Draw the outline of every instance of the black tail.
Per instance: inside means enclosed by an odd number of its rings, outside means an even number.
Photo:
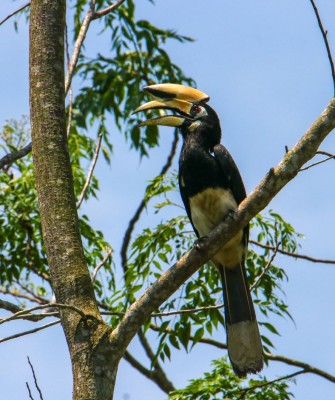
[[[263,349],[254,308],[248,286],[245,271],[244,262],[242,262],[234,268],[230,268],[219,267],[221,273],[224,293],[225,313],[227,336],[228,354],[232,364],[235,373],[240,377],[244,376],[248,373],[255,373],[260,371],[263,367]]]

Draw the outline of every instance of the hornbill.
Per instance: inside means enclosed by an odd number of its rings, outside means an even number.
[[[183,137],[183,143],[179,163],[179,184],[181,195],[189,219],[198,238],[205,236],[225,218],[228,214],[236,209],[238,205],[247,195],[238,169],[233,159],[225,147],[220,143],[221,137],[221,128],[217,114],[207,103],[210,97],[196,89],[177,84],[157,84],[143,88],[156,99],[137,108],[134,112],[156,109],[164,109],[173,111],[178,114],[161,116],[141,122],[138,126],[159,125],[170,126],[179,128]],[[248,373],[255,373],[261,370],[263,366],[263,350],[254,308],[248,286],[245,268],[245,257],[247,249],[249,232],[249,224],[225,244],[211,260],[221,273],[224,297],[228,352],[235,373],[239,376],[244,376]]]

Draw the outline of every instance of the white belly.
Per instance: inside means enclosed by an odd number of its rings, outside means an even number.
[[[220,188],[209,188],[204,191],[190,198],[190,204],[191,216],[193,224],[201,237],[207,234],[223,221],[224,218],[230,210],[234,210],[237,208],[237,204],[230,191]],[[233,267],[240,263],[243,258],[245,250],[242,241],[243,231],[241,230],[227,243],[222,248],[213,258],[214,263],[218,263],[228,268]]]

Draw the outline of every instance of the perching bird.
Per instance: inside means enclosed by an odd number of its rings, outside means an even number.
[[[156,99],[141,106],[135,112],[153,109],[165,109],[173,111],[179,115],[166,115],[141,122],[139,126],[160,125],[178,127],[183,137],[183,143],[179,163],[179,185],[182,199],[196,235],[200,238],[206,235],[221,222],[229,212],[234,211],[246,196],[245,188],[236,164],[225,147],[221,143],[221,128],[217,114],[207,103],[209,99],[207,95],[196,89],[177,84],[159,84],[143,88]],[[223,285],[228,352],[234,371],[239,376],[259,372],[263,366],[263,350],[254,308],[248,286],[245,268],[245,259],[248,243],[249,225],[240,231],[226,244],[219,251],[211,260],[221,273]]]

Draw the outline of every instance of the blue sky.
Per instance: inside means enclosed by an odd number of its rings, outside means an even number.
[[[174,29],[179,33],[196,38],[194,43],[183,45],[174,43],[167,46],[173,60],[195,79],[199,88],[211,96],[210,104],[220,116],[223,133],[223,142],[234,157],[249,193],[269,169],[280,161],[285,151],[285,146],[292,147],[326,106],[333,93],[333,85],[325,47],[310,2],[306,0],[291,1],[247,0],[241,1],[213,0],[209,2],[184,0],[157,1],[155,6],[145,1],[137,2],[137,15],[161,27]],[[335,375],[334,359],[335,353],[333,334],[335,327],[334,294],[335,267],[292,260],[278,256],[277,263],[284,267],[290,279],[284,288],[295,324],[288,320],[276,321],[282,336],[274,338],[276,353],[309,363]],[[154,176],[170,145],[172,133],[164,130],[161,147],[153,151],[151,157],[140,162],[136,153],[128,151],[128,147],[117,132],[110,132],[115,141],[112,168],[107,168],[101,161],[97,167],[102,189],[99,200],[85,205],[84,210],[89,214],[96,228],[101,229],[116,248],[121,242],[121,236],[143,193],[145,182]],[[302,173],[279,194],[270,205],[304,235],[302,253],[317,257],[335,259],[334,232],[335,219],[334,202],[335,195],[334,162],[329,162]],[[71,372],[66,344],[61,329],[57,327],[37,334],[0,345],[0,357],[4,366],[0,374],[1,397],[7,399],[29,398],[24,383],[32,380],[26,359],[28,354],[33,362],[46,400],[71,398]],[[0,27],[1,75],[0,125],[8,118],[17,118],[29,112],[28,93],[28,30],[22,18],[19,33],[15,33],[11,21]],[[210,360],[221,356],[221,352],[215,349],[206,349],[199,344],[190,354],[178,353],[167,367],[168,375],[176,386],[184,386],[189,379],[200,375],[209,368]],[[115,400],[160,400],[166,398],[162,392],[122,362],[120,367]],[[291,387],[297,399],[311,400],[317,398],[328,400],[334,399],[335,387],[324,379],[310,375],[297,377],[297,386]],[[316,0],[333,52],[335,58],[335,2],[331,0]],[[31,327],[30,323],[23,323],[1,326],[0,338]],[[268,370],[270,378],[293,370],[282,364],[273,362]],[[94,35],[97,30],[94,26],[87,38],[87,47],[92,56],[101,37]],[[24,2],[2,1],[0,20]],[[334,153],[335,139],[331,133],[320,149]],[[131,197],[122,183],[130,178],[134,192]],[[141,352],[134,341],[132,351],[141,357]],[[126,155],[128,167],[120,177]],[[224,333],[218,332],[215,338],[220,338]]]

